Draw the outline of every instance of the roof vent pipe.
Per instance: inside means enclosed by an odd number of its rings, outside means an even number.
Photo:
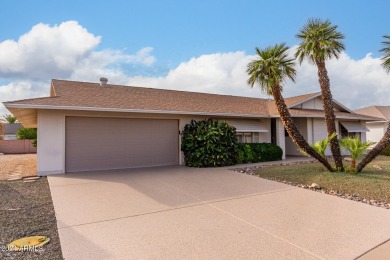
[[[104,77],[101,77],[100,80],[100,86],[102,87],[106,87],[107,85],[108,79]]]

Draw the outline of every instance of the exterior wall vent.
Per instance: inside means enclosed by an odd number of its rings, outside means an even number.
[[[101,77],[100,80],[100,86],[102,87],[106,87],[107,85],[108,79],[104,77]]]

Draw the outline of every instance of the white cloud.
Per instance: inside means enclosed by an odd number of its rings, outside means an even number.
[[[342,53],[338,60],[334,59],[327,62],[328,75],[329,75],[333,97],[351,109],[355,109],[366,106],[373,105],[390,105],[390,75],[385,72],[381,66],[381,62],[380,58],[373,58],[371,54],[367,54],[364,58],[356,60],[349,57],[346,53]],[[286,89],[286,95],[312,92],[319,91],[319,86],[317,74],[317,69],[315,65],[304,62],[302,65],[297,67],[298,73],[296,84],[292,85]]]
[[[56,78],[96,82],[100,76],[108,77],[110,83],[128,85],[213,93],[257,97],[268,97],[257,88],[250,88],[246,83],[247,78],[246,67],[249,61],[254,58],[242,51],[223,53],[206,54],[183,61],[175,68],[170,70],[166,75],[157,77],[135,76],[128,75],[122,65],[129,64],[144,66],[153,66],[156,59],[152,54],[153,48],[146,47],[133,54],[127,54],[122,50],[96,50],[101,40],[99,36],[93,35],[75,21],[70,21],[54,26],[38,24],[16,41],[9,40],[0,43],[0,78],[10,83],[0,87],[0,101],[45,96],[49,95],[49,83],[51,78]],[[379,58],[375,58],[368,54],[363,58],[356,60],[343,53],[338,60],[332,60],[327,63],[334,98],[351,108],[356,108],[369,105],[390,105],[389,89],[390,85],[390,78],[380,66],[381,62]],[[298,73],[296,83],[288,82],[284,88],[284,97],[319,91],[316,66],[305,62],[301,66],[297,64]],[[0,107],[0,114],[5,109]]]
[[[176,68],[170,71],[165,77],[153,78],[137,77],[129,78],[128,84],[153,87],[205,92],[213,93],[248,96],[253,97],[266,97],[266,95],[260,92],[258,88],[252,89],[245,83],[248,78],[246,71],[246,67],[248,63],[255,56],[249,56],[242,52],[231,52],[206,55],[201,56],[182,63]],[[380,58],[374,58],[368,53],[363,59],[355,60],[343,53],[338,60],[331,60],[327,62],[328,73],[330,78],[333,97],[347,106],[354,109],[370,105],[390,105],[390,76],[381,67],[381,62]],[[284,87],[284,96],[287,97],[320,91],[319,86],[316,66],[304,61],[302,65],[297,64],[297,77],[295,83],[287,82]]]
[[[237,52],[221,53],[202,55],[179,64],[176,68],[169,71],[166,76],[160,77],[129,77],[127,84],[159,88],[191,91],[212,93],[233,95],[237,95],[257,97],[265,97],[258,88],[251,89],[246,83],[247,78],[246,67],[252,57],[245,54],[245,52],[239,51]]]
[[[155,58],[151,53],[154,49],[150,47],[143,48],[134,54],[127,54],[122,50],[113,50],[109,49],[101,50],[96,50],[101,41],[101,37],[93,35],[75,21],[68,21],[60,24],[52,26],[40,23],[32,27],[32,29],[23,35],[17,40],[7,40],[0,43],[0,80],[4,80],[11,83],[0,86],[0,101],[5,101],[9,100],[42,96],[47,96],[49,92],[50,78],[96,81],[100,76],[104,75],[111,76],[122,83],[126,82],[128,77],[124,74],[120,68],[120,64],[139,64],[143,66],[150,66],[155,62]],[[5,108],[0,104],[0,113],[5,113]]]
[[[69,76],[75,66],[77,66],[78,62],[87,56],[100,42],[100,37],[95,36],[82,27],[76,21],[70,21],[51,27],[45,24],[37,24],[28,32],[20,37],[18,41],[8,40],[0,43],[0,76],[4,78],[13,78],[11,77],[24,78],[41,79],[46,77],[65,77]]]
[[[20,81],[14,81],[8,84],[0,86],[0,96],[2,102],[6,101],[10,101],[30,98],[35,97],[47,96],[49,88],[47,82],[38,82],[26,81],[22,80]],[[0,105],[0,115],[5,113],[9,113],[3,105]]]

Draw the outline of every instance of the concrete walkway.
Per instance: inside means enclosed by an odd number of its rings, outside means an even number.
[[[265,166],[280,165],[284,165],[292,163],[299,163],[312,162],[316,162],[316,159],[310,158],[312,157],[300,156],[287,156],[287,158],[283,160],[274,161],[264,162],[255,163],[239,164],[232,166],[222,167],[228,169],[244,168],[248,167]]]
[[[386,241],[390,238],[390,211],[360,203],[283,184],[223,169],[197,169],[176,166],[178,167],[167,167],[79,173],[48,177],[52,194],[64,259],[353,259]]]

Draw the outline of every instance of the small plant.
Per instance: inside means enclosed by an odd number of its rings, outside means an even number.
[[[334,133],[327,138],[325,138],[317,142],[310,146],[314,149],[314,150],[318,152],[321,156],[325,158],[325,152],[328,146],[328,145],[337,135],[338,134]]]
[[[13,115],[9,114],[5,114],[4,116],[3,114],[3,118],[7,121],[5,122],[10,123],[12,124],[17,122],[16,116],[15,118]]]
[[[324,158],[326,158],[325,152],[331,140],[333,140],[337,135],[335,132],[328,137],[321,140],[315,143],[310,145],[312,148]],[[308,156],[302,149],[298,148],[299,152],[304,155],[307,156]],[[338,168],[340,168],[339,166]]]
[[[340,145],[350,152],[351,159],[351,165],[349,169],[350,173],[357,173],[358,171],[356,167],[356,160],[359,156],[363,154],[365,150],[366,150],[372,145],[376,143],[374,142],[361,142],[358,138],[354,138],[348,137],[340,140]]]
[[[233,165],[237,163],[238,159],[238,143],[235,128],[222,121],[220,122],[209,119],[209,120],[198,121],[192,120],[191,123],[186,125],[182,134],[181,142],[181,149],[184,153],[186,165],[192,167],[216,167]]]

